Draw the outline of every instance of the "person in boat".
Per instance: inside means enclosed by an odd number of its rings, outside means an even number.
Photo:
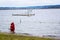
[[[10,31],[11,33],[15,33],[15,25],[13,21],[10,25]]]

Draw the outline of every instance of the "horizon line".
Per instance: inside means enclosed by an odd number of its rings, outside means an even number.
[[[45,5],[43,6],[30,6],[18,7],[0,7],[0,10],[11,10],[22,9],[54,9],[52,8],[56,9],[54,8],[60,8],[60,5]]]

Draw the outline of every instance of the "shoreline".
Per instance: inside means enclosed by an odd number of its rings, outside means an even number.
[[[60,37],[54,37],[50,35],[45,35],[41,37],[39,36],[34,36],[30,34],[24,33],[16,33],[4,32],[0,32],[0,34],[9,35],[21,36],[26,37],[32,37],[43,38],[47,38],[56,40],[60,40]]]
[[[9,33],[3,32],[4,33],[0,32],[0,39],[3,40],[53,40],[50,38],[46,38],[33,36],[26,35],[16,34]]]
[[[27,36],[38,37],[49,38],[51,38],[60,39],[60,36],[48,35],[36,36],[31,34],[25,33],[17,33],[5,32],[1,32],[0,30],[0,34],[9,34],[18,35]]]

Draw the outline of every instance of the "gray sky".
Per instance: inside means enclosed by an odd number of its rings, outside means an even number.
[[[6,7],[4,6],[8,7],[11,6],[9,7],[18,6],[16,7],[23,6],[37,6],[38,5],[39,6],[44,5],[48,5],[52,4],[50,5],[56,4],[60,4],[60,0],[0,0],[0,7]]]

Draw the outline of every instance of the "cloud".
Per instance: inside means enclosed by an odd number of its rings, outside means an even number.
[[[0,6],[11,6],[9,7],[16,6],[29,6],[40,5],[38,6],[43,5],[47,5],[56,4],[60,4],[60,1],[58,0],[0,0]]]

